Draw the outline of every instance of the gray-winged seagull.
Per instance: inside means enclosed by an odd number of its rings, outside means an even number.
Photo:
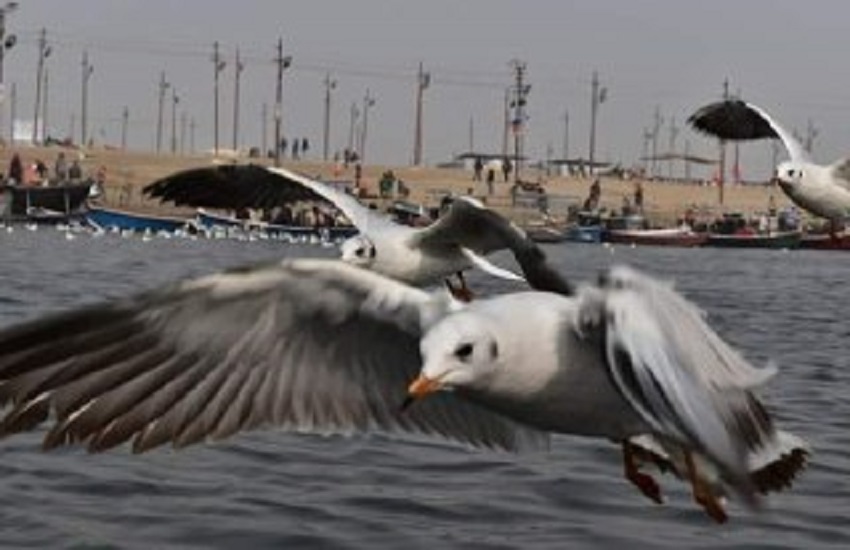
[[[474,265],[495,276],[511,279],[520,279],[516,275],[487,261],[483,256],[499,250],[510,249],[520,263],[543,254],[524,232],[506,219],[474,199],[467,197],[456,198],[447,212],[427,228],[414,228],[396,223],[389,217],[365,206],[354,197],[329,185],[287,169],[254,165],[220,165],[181,171],[146,186],[144,193],[180,205],[237,209],[246,207],[267,209],[301,200],[321,200],[331,202],[357,227],[360,233],[344,242],[341,248],[342,259],[354,265],[367,268],[414,286],[428,286],[444,280],[458,298],[467,300],[472,297],[461,274]],[[458,274],[461,284],[459,289],[452,287],[447,278]],[[534,288],[541,288],[533,281],[528,281]]]
[[[0,331],[0,399],[6,407],[0,426],[0,436],[28,430],[54,418],[44,438],[45,449],[76,442],[98,452],[131,440],[136,453],[167,443],[179,447],[265,426],[308,432],[352,432],[376,429],[435,434],[479,446],[516,450],[546,447],[550,432],[606,438],[622,444],[626,477],[648,496],[660,502],[660,489],[650,476],[639,471],[640,461],[648,456],[669,461],[692,486],[695,499],[719,522],[727,518],[719,497],[727,487],[754,503],[758,493],[785,488],[806,463],[807,448],[799,439],[779,431],[753,391],[772,375],[771,369],[755,369],[708,327],[699,311],[668,286],[627,268],[614,268],[598,285],[581,287],[574,296],[528,291],[461,304],[442,293],[429,293],[341,261],[299,259],[210,275],[133,297],[35,320]]]
[[[831,222],[831,232],[834,238],[836,224],[844,222],[850,215],[850,158],[843,158],[830,165],[815,164],[797,139],[780,125],[761,108],[751,103],[736,98],[717,102],[702,107],[689,117],[689,121],[696,129],[722,139],[733,140],[749,140],[770,138],[781,139],[791,160],[780,163],[776,168],[776,177],[782,190],[798,206]]]

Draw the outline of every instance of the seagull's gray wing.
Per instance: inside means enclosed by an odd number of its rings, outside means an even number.
[[[308,189],[340,209],[353,224],[365,233],[381,229],[398,227],[389,217],[367,207],[361,203],[354,197],[327,184],[304,176],[293,171],[280,167],[269,167],[267,171],[277,176],[288,185],[296,185]]]
[[[702,107],[689,117],[688,121],[695,129],[721,139],[736,141],[767,139],[780,139],[786,148],[792,161],[799,162],[808,162],[808,156],[800,143],[760,107],[736,98],[733,98],[712,103]]]
[[[572,286],[548,264],[545,254],[521,229],[498,213],[486,207],[478,201],[470,197],[460,197],[454,199],[449,210],[433,224],[416,232],[411,239],[412,244],[426,250],[432,250],[438,253],[442,250],[459,247],[470,251],[479,257],[500,250],[510,250],[521,268],[528,284],[536,290],[556,292],[567,295],[572,293]]]
[[[235,210],[245,208],[269,209],[298,201],[323,199],[311,190],[299,185],[288,185],[277,175],[272,173],[264,166],[250,164],[246,165],[224,164],[183,170],[172,174],[147,185],[143,190],[146,195],[180,206],[202,207]]]
[[[456,246],[464,247],[480,255],[485,255],[500,250],[527,246],[528,239],[522,230],[502,216],[471,197],[457,197],[453,201],[448,211],[431,225],[418,231],[414,240],[421,248]]]
[[[762,406],[747,388],[734,386],[720,387],[708,382],[702,370],[728,371],[728,366],[720,367],[708,361],[722,361],[725,356],[706,354],[706,349],[712,347],[704,341],[715,337],[707,327],[694,331],[684,328],[672,332],[669,327],[679,321],[694,328],[690,320],[677,317],[677,308],[657,308],[651,302],[660,297],[645,294],[639,289],[623,283],[621,274],[619,282],[615,276],[609,288],[584,290],[579,294],[581,327],[584,332],[596,322],[604,342],[607,368],[614,384],[626,400],[654,432],[704,454],[717,464],[744,493],[752,495],[752,488],[747,469],[746,458],[749,451],[768,445],[774,434],[772,422]]]
[[[443,314],[443,303],[418,290],[334,260],[297,260],[213,275],[120,301],[78,310],[0,331],[0,402],[7,406],[0,425],[0,436],[31,429],[53,416],[55,420],[43,442],[47,448],[79,442],[98,452],[130,440],[138,453],[165,443],[182,446],[204,440],[221,439],[240,431],[266,426],[309,432],[349,432],[378,429],[440,435],[475,445],[515,450],[546,444],[546,436],[449,394],[399,412],[407,387],[421,369],[419,339],[426,326]]]
[[[830,168],[831,173],[835,182],[846,189],[850,190],[850,158],[842,158],[831,165]]]

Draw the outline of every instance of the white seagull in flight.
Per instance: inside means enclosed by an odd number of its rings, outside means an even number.
[[[850,158],[843,158],[830,165],[815,164],[797,139],[780,125],[762,109],[754,104],[734,98],[706,105],[695,112],[688,120],[698,130],[722,139],[735,141],[771,138],[781,140],[790,158],[776,167],[776,177],[781,188],[794,203],[808,212],[827,219],[831,222],[831,232],[834,238],[836,226],[842,224],[850,215]]]
[[[233,209],[250,208],[268,209],[301,200],[320,200],[332,203],[358,228],[359,234],[347,239],[341,246],[341,260],[369,269],[413,286],[429,286],[444,280],[457,299],[469,300],[471,296],[461,272],[476,266],[495,277],[518,280],[522,278],[487,261],[483,256],[499,250],[510,249],[520,265],[529,284],[538,289],[560,291],[531,279],[541,271],[534,269],[544,258],[543,252],[514,224],[471,197],[455,198],[449,210],[427,228],[415,228],[396,223],[389,217],[365,206],[354,197],[327,184],[283,168],[254,165],[221,165],[181,171],[146,186],[144,193],[180,205]],[[447,278],[457,273],[461,283],[461,288],[453,288]]]
[[[706,324],[701,313],[669,286],[627,268],[614,268],[597,285],[581,287],[573,296],[531,291],[483,299],[465,305],[340,261],[298,259],[215,274],[121,300],[83,308],[0,330],[0,437],[30,430],[52,419],[43,439],[45,448],[77,443],[99,452],[131,440],[134,453],[169,443],[179,447],[269,425],[293,431],[351,433],[378,429],[439,435],[478,446],[515,450],[547,447],[550,432],[604,438],[622,445],[625,477],[651,499],[662,502],[657,481],[639,470],[644,460],[670,467],[690,483],[695,500],[718,522],[727,519],[721,498],[729,489],[753,505],[761,494],[786,488],[806,463],[808,452],[805,442],[777,428],[754,391],[771,377],[774,370],[753,368]]]

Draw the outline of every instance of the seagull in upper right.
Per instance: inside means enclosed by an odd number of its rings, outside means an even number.
[[[776,177],[782,190],[793,202],[806,211],[829,220],[831,224],[831,233],[834,238],[836,226],[850,216],[850,158],[843,158],[829,165],[820,165],[813,162],[808,153],[794,136],[780,125],[760,107],[737,98],[733,98],[712,103],[701,108],[688,118],[688,122],[697,130],[725,140],[738,141],[764,139],[781,139],[791,160],[780,163],[776,168]]]

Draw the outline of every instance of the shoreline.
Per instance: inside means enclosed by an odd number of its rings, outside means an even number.
[[[106,169],[103,205],[139,212],[164,215],[194,215],[195,209],[161,204],[142,196],[141,189],[152,181],[184,169],[211,165],[215,160],[209,155],[170,155],[96,148],[84,151],[59,146],[39,147],[20,146],[0,149],[1,172],[6,173],[12,153],[18,152],[25,164],[42,160],[52,173],[56,157],[61,150],[69,161],[82,155],[81,164],[84,176],[93,176],[102,167]],[[726,212],[738,212],[750,216],[766,212],[772,196],[776,208],[781,209],[792,205],[781,191],[772,185],[736,184],[724,186],[724,205],[719,204],[719,188],[715,185],[635,179],[627,180],[601,175],[600,182],[602,191],[599,207],[619,211],[626,196],[631,202],[637,181],[643,186],[644,214],[655,226],[673,226],[690,208],[700,218],[715,218]],[[378,195],[378,181],[385,170],[392,170],[411,192],[405,200],[434,207],[445,193],[466,194],[471,190],[473,195],[520,225],[542,218],[535,208],[513,206],[511,192],[513,182],[495,181],[493,195],[487,195],[487,183],[473,180],[473,173],[464,169],[402,166],[363,165],[362,184],[371,196],[367,201],[380,203],[393,200],[372,198]],[[593,179],[587,178],[556,176],[546,177],[544,171],[524,167],[522,175],[525,181],[541,181],[547,193],[552,217],[557,220],[565,214],[568,203],[582,205]],[[311,176],[338,181],[354,181],[354,166],[342,170],[332,162],[283,159],[283,165]],[[238,162],[272,165],[272,159],[241,157],[237,159],[219,158],[218,163]]]

